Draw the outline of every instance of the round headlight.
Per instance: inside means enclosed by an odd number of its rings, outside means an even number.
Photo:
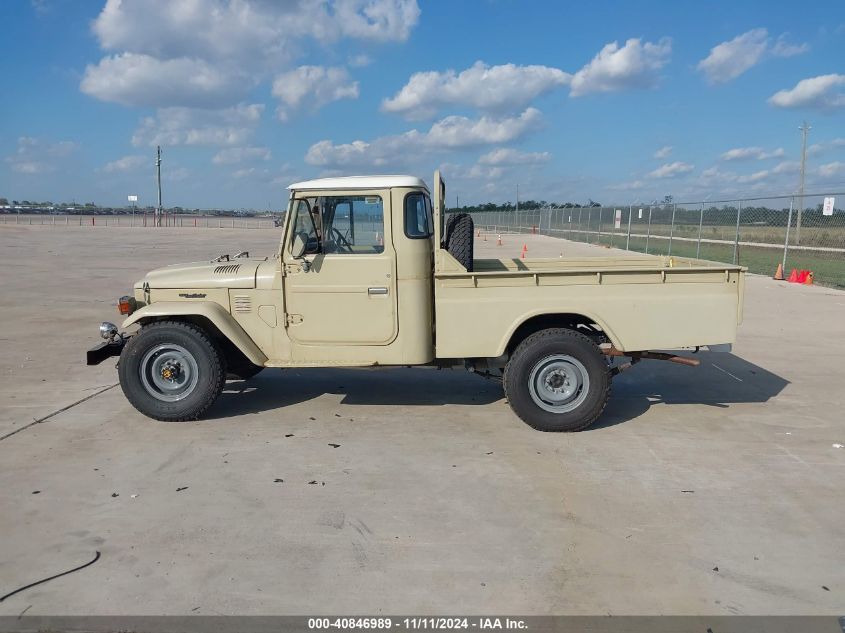
[[[108,322],[103,322],[99,327],[99,332],[102,338],[108,340],[114,338],[118,333],[118,329],[116,325],[112,323]]]

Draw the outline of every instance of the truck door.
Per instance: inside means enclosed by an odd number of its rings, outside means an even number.
[[[395,253],[390,238],[389,216],[384,207],[390,204],[388,195],[353,192],[347,195],[341,194],[295,199],[288,237],[283,254],[285,269],[284,287],[289,335],[293,341],[307,345],[387,345],[395,339],[398,333]],[[294,257],[293,245],[298,235],[300,247],[305,243],[305,253],[300,257]]]

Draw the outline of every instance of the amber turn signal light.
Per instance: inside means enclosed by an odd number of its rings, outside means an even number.
[[[119,314],[129,316],[135,311],[136,307],[136,301],[134,297],[128,296],[122,296],[118,301]]]

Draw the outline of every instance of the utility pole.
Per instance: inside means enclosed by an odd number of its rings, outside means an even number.
[[[798,207],[795,240],[796,245],[800,245],[800,233],[804,200],[806,161],[806,155],[807,139],[808,133],[811,128],[805,120],[799,129],[802,133],[802,144],[800,172],[799,195],[799,202]]]
[[[161,150],[160,146],[157,146],[156,168],[157,172],[158,202],[155,214],[155,226],[160,227],[162,222],[162,199],[161,176]]]
[[[517,215],[519,212],[519,187],[517,182],[516,187],[516,205],[515,209]]]

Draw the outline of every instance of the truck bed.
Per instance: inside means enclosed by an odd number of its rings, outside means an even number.
[[[599,325],[616,348],[623,351],[640,351],[732,343],[741,320],[745,269],[739,266],[689,258],[642,255],[600,258],[498,259],[479,259],[474,261],[474,271],[468,272],[445,251],[437,250],[435,270],[436,355],[440,358],[497,357],[505,352],[507,343],[518,327],[531,318],[547,314],[580,315]]]

